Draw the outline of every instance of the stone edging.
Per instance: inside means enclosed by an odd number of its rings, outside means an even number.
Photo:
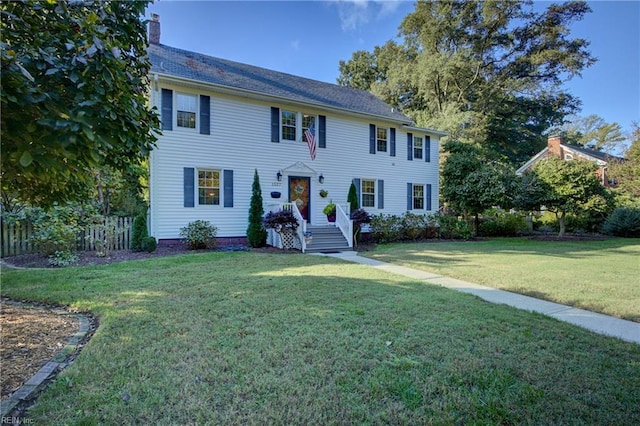
[[[90,332],[91,321],[87,315],[79,313],[72,313],[59,309],[54,309],[50,312],[75,316],[79,321],[79,327],[77,332],[69,339],[64,347],[56,353],[52,359],[48,362],[33,376],[8,398],[0,402],[0,414],[3,419],[15,414],[17,410],[34,399],[46,386],[48,382],[72,362],[75,354]],[[26,306],[27,304],[9,301],[3,298],[3,301],[20,306]]]

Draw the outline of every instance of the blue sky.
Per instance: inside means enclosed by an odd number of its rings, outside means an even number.
[[[157,13],[161,18],[161,43],[171,46],[323,81],[334,83],[339,74],[339,60],[349,60],[353,52],[360,50],[372,51],[374,47],[397,37],[397,29],[403,18],[414,10],[414,1],[367,1],[361,0],[301,1],[205,1],[160,0],[149,7],[146,14]],[[583,101],[581,116],[595,114],[610,122],[618,122],[626,132],[631,130],[632,121],[640,121],[640,1],[588,1],[593,11],[572,27],[572,36],[585,38],[591,42],[590,50],[598,59],[597,63],[566,84],[569,91]],[[536,9],[543,9],[550,2],[536,1]]]

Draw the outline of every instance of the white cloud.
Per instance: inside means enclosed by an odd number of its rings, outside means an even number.
[[[297,40],[293,40],[290,45],[291,45],[292,49],[296,51],[299,51],[300,47],[300,41],[296,39]]]
[[[334,0],[329,3],[337,7],[342,29],[344,31],[352,31],[357,29],[362,26],[367,24],[373,19],[380,20],[392,14],[396,11],[402,0]]]

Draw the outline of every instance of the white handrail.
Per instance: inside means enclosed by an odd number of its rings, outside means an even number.
[[[286,203],[282,206],[284,210],[292,210],[298,222],[298,227],[296,231],[299,240],[301,245],[301,250],[303,254],[306,250],[306,239],[305,241],[306,226],[307,222],[306,221],[301,214],[295,203]]]
[[[347,241],[348,247],[353,248],[353,222],[340,204],[336,204],[336,225],[340,230]]]

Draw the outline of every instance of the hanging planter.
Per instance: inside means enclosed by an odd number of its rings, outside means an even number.
[[[328,191],[324,189],[321,189],[319,193],[319,194],[322,198],[326,198],[328,195]]]

